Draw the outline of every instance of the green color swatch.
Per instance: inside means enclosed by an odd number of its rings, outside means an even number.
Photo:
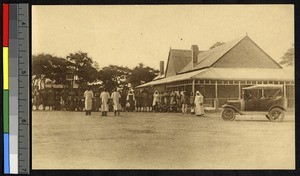
[[[4,133],[8,133],[9,131],[9,92],[8,90],[4,90],[3,93],[3,125]]]

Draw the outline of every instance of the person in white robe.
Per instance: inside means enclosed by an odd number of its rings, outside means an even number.
[[[86,116],[91,115],[92,106],[93,100],[93,95],[94,97],[92,90],[91,92],[90,87],[88,87],[88,89],[84,92],[85,104],[85,108]]]
[[[102,116],[107,116],[107,113],[109,109],[109,105],[108,103],[110,95],[109,94],[105,88],[101,93],[100,96],[101,102],[101,106]]]
[[[199,116],[204,115],[204,108],[203,104],[204,98],[200,92],[198,91],[196,91],[195,102],[194,100],[195,108],[195,115]]]
[[[158,91],[155,91],[153,95],[153,101],[152,105],[155,112],[159,111],[158,110],[158,107],[160,103],[160,95]]]
[[[120,101],[121,96],[119,92],[119,89],[118,88],[114,90],[114,91],[111,95],[111,96],[113,103],[114,112],[115,116],[118,115],[120,115],[121,106]]]

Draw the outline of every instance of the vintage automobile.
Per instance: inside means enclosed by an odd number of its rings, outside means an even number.
[[[284,107],[283,86],[281,85],[264,84],[266,85],[256,85],[243,88],[243,94],[241,100],[228,100],[227,103],[222,106],[223,110],[221,114],[223,120],[228,121],[234,121],[236,114],[244,115],[249,114],[250,111],[263,111],[268,112],[265,117],[271,121],[282,121],[284,117],[284,113],[285,109]]]

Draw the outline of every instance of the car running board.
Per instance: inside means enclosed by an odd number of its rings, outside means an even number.
[[[241,115],[247,115],[241,112],[237,112]]]

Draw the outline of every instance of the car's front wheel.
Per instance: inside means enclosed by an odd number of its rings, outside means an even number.
[[[284,111],[280,108],[276,107],[274,108],[273,108],[269,111],[268,116],[270,121],[275,121],[279,122],[283,120],[284,118]]]
[[[224,108],[221,114],[222,115],[222,119],[225,121],[233,121],[235,118],[235,113],[234,109],[230,108]]]

